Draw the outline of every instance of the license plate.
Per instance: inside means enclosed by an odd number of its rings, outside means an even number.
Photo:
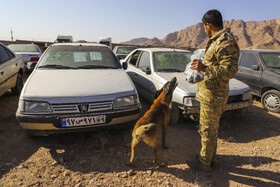
[[[66,118],[63,118],[62,121],[62,127],[66,127],[81,126],[91,125],[100,124],[106,123],[106,115],[100,115],[96,116],[84,117]]]

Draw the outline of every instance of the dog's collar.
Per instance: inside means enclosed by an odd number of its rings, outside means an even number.
[[[168,107],[170,107],[168,106],[170,105],[165,102],[161,101],[159,102],[163,104]]]

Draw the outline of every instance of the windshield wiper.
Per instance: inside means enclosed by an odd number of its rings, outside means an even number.
[[[97,65],[83,65],[85,66],[81,66],[75,67],[78,69],[118,69],[116,67],[112,67]]]
[[[39,68],[43,68],[58,69],[75,69],[77,68],[62,65],[52,64],[48,64],[50,65],[44,65],[37,67]]]
[[[161,72],[184,72],[182,70],[174,69],[170,68],[168,69],[159,69],[156,71]]]

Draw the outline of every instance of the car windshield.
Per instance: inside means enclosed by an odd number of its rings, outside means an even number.
[[[115,69],[122,68],[120,64],[109,48],[105,47],[93,46],[51,46],[41,58],[38,68],[57,69]]]
[[[267,68],[269,68],[280,69],[280,53],[262,53],[261,55]]]
[[[135,49],[137,48],[135,47],[129,47],[125,46],[127,47],[121,46],[119,48],[118,46],[117,54],[128,54]]]
[[[183,72],[185,69],[187,64],[191,61],[190,59],[192,54],[189,52],[183,52],[173,51],[171,52],[157,52],[153,53],[155,71],[160,72]]]
[[[39,51],[36,47],[35,45],[30,45],[26,44],[28,45],[22,44],[13,44],[6,46],[14,52],[39,52]]]

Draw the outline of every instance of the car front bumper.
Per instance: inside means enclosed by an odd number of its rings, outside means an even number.
[[[232,103],[228,103],[226,106],[225,112],[226,111],[242,109],[246,108],[252,105],[253,104],[253,100],[248,100],[248,101]],[[199,106],[195,107],[186,107],[180,108],[184,110],[187,115],[199,114],[200,112],[200,107]]]
[[[46,135],[58,133],[76,132],[85,131],[97,130],[118,128],[124,126],[134,125],[132,122],[137,119],[140,112],[140,107],[138,108],[130,109],[126,109],[113,111],[88,113],[84,115],[78,114],[35,114],[22,114],[17,111],[16,116],[22,128],[28,132],[32,134],[41,135]],[[97,116],[99,115],[106,115],[106,122],[101,124],[88,125],[69,127],[62,127],[62,118],[84,117]]]

